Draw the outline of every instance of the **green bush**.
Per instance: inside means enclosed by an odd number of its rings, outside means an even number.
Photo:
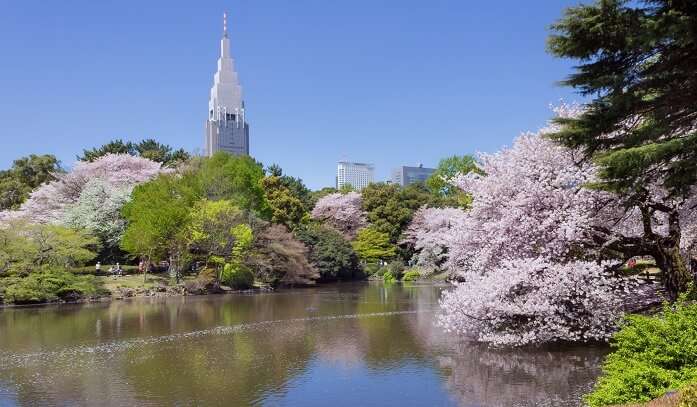
[[[405,269],[405,266],[403,262],[398,260],[394,260],[389,263],[386,267],[389,272],[398,280],[400,280],[401,279]]]
[[[70,272],[45,268],[34,272],[25,277],[10,277],[0,280],[0,288],[4,303],[25,304],[48,302],[61,300],[70,301],[106,294],[105,290],[94,276],[79,276]]]
[[[363,267],[366,274],[366,275],[370,276],[376,274],[377,274],[380,269],[381,268],[379,264],[373,263],[369,263],[371,264],[367,264]]]
[[[402,276],[402,281],[415,281],[420,279],[421,277],[421,273],[417,270],[415,268],[404,273],[403,278]]]
[[[251,270],[247,267],[243,265],[239,265],[238,267],[234,267],[230,264],[225,264],[221,279],[222,282],[230,287],[238,289],[243,289],[252,288],[254,281],[254,276]]]
[[[683,300],[675,304],[665,306],[662,312],[654,316],[633,315],[626,318],[620,331],[615,334],[612,341],[613,352],[607,357],[603,365],[603,372],[592,393],[588,394],[585,399],[591,407],[652,400],[671,390],[677,390],[697,380],[697,304],[686,304]]]
[[[351,245],[341,234],[334,229],[316,224],[309,224],[295,230],[296,237],[308,247],[309,251],[308,258],[311,264],[316,267],[320,274],[320,280],[326,282],[330,281],[360,279],[365,277],[358,258]]]
[[[391,272],[393,271],[386,271],[383,276],[383,281],[386,283],[393,283],[398,281],[398,278]]]

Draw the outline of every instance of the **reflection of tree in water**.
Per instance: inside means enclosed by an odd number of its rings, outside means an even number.
[[[445,333],[434,324],[433,314],[419,313],[409,320],[413,335],[425,349],[430,349],[445,380],[447,388],[463,406],[579,406],[581,396],[588,391],[599,372],[599,367],[607,351],[607,347],[587,345],[560,347],[516,349],[490,349],[485,346],[461,341],[451,335]],[[431,307],[438,294],[434,291],[421,293],[415,304],[422,309]]]
[[[448,388],[460,400],[491,406],[579,406],[581,395],[588,391],[599,371],[598,367],[602,361],[603,349],[581,348],[551,351],[538,350],[498,351],[485,349],[480,346],[464,345],[451,355],[439,358],[440,367],[448,372]]]
[[[11,366],[0,366],[0,381],[19,385],[13,387],[21,404],[33,405],[78,404],[133,405],[213,404],[244,405],[262,402],[270,395],[283,395],[296,376],[313,373],[310,368],[314,360],[344,366],[362,365],[386,375],[407,362],[440,372],[446,388],[465,406],[554,405],[575,405],[576,395],[583,392],[595,376],[603,350],[584,348],[562,351],[496,351],[459,343],[433,325],[440,289],[431,286],[399,285],[390,287],[374,284],[353,285],[347,284],[263,295],[187,298],[122,302],[83,307],[0,312],[0,359],[4,350],[20,354],[36,352],[42,356]],[[240,327],[237,331],[220,334],[205,331],[219,326]],[[417,311],[413,313],[369,317],[362,314]],[[203,330],[208,333],[183,337],[175,336]],[[354,316],[338,319],[331,316]]]

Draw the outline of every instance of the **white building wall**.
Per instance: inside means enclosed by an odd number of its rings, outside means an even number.
[[[337,166],[337,188],[339,189],[348,184],[357,190],[361,190],[374,181],[374,166],[371,164],[340,161]]]

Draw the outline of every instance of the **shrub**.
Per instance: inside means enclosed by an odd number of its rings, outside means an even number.
[[[296,230],[296,237],[309,248],[309,262],[320,272],[320,281],[328,281],[358,279],[364,277],[358,258],[351,245],[340,233],[332,228],[316,224],[311,224]]]
[[[403,263],[399,260],[395,260],[391,262],[386,266],[387,270],[393,274],[398,281],[402,278],[405,267]]]
[[[603,372],[592,393],[586,395],[586,401],[591,407],[632,402],[647,401],[663,395],[666,391],[678,389],[697,380],[697,304],[688,305],[680,301],[672,306],[666,305],[662,312],[654,316],[633,315],[626,318],[621,330],[614,335],[612,344],[613,352],[608,356],[603,365]]]
[[[235,267],[231,264],[226,264],[224,267],[221,278],[222,282],[231,287],[238,289],[243,289],[252,288],[254,281],[254,275],[248,267],[241,265]]]
[[[388,271],[385,272],[383,276],[383,281],[386,283],[394,283],[398,281],[397,275],[396,277],[393,273],[393,272],[388,270]]]
[[[366,275],[370,276],[378,273],[381,268],[380,264],[374,263],[369,263],[364,266],[364,270],[366,274]]]
[[[419,271],[415,269],[412,269],[403,274],[402,281],[415,281],[420,279],[421,275]]]
[[[0,280],[5,303],[26,304],[48,302],[61,300],[68,301],[73,301],[88,297],[94,297],[106,293],[94,276],[78,276],[70,272],[45,268],[30,274],[26,277],[11,277]]]

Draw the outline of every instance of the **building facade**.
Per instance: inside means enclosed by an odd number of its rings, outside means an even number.
[[[249,155],[249,126],[246,121],[244,104],[241,87],[230,50],[230,42],[227,29],[227,15],[224,13],[223,34],[220,44],[220,55],[210,94],[207,120],[205,126],[205,152],[208,157],[219,151],[224,151],[237,155]]]
[[[392,175],[392,182],[404,186],[402,187],[415,183],[424,183],[435,171],[435,169],[423,167],[423,165],[419,165],[418,167],[404,166],[399,167],[393,170]]]
[[[340,161],[337,166],[336,185],[337,189],[340,189],[345,186],[349,185],[357,190],[361,190],[374,181],[374,166],[371,164]]]

